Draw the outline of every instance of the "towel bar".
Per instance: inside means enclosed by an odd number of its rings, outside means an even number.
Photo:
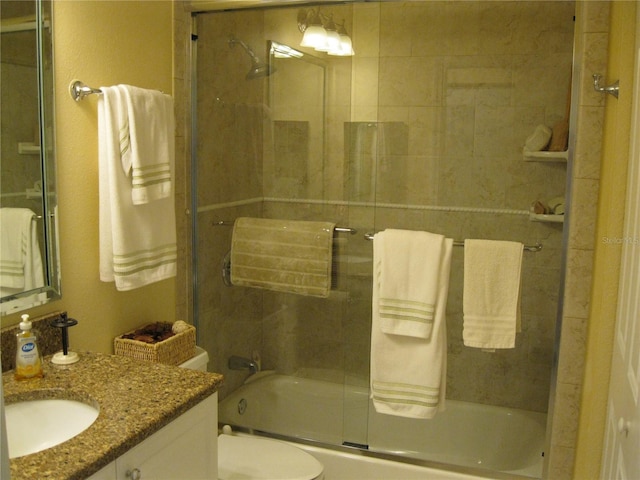
[[[100,94],[103,92],[99,89],[93,88],[86,85],[82,82],[78,80],[73,80],[69,86],[69,92],[72,98],[77,102],[92,94]]]
[[[334,231],[340,233],[348,233],[352,235],[358,233],[357,229],[355,229],[348,227],[342,227],[336,226],[335,228],[334,226]],[[233,226],[235,222],[227,221],[223,221],[215,221],[211,224],[214,226]]]
[[[90,87],[78,80],[72,80],[69,86],[69,92],[73,100],[77,102],[92,94],[103,94],[102,89]]]
[[[524,245],[523,247],[524,251],[534,252],[538,252],[542,250],[543,244],[537,243],[533,245]],[[372,241],[374,237],[374,233],[364,233],[364,239]],[[464,241],[454,241],[452,246],[460,247],[464,247]]]

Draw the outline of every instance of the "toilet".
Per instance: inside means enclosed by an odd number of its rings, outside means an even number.
[[[245,480],[322,480],[324,476],[324,467],[316,458],[301,449],[287,443],[275,440],[246,435],[238,435],[231,433],[229,427],[225,427],[224,432],[218,436],[218,480],[229,480],[241,478]],[[208,353],[200,347],[196,347],[196,356],[179,365],[180,367],[203,371],[207,371]]]
[[[257,480],[320,480],[324,479],[323,466],[315,457],[296,447],[280,441],[245,435],[237,435],[222,433],[218,438],[218,480],[246,479]]]
[[[196,346],[196,352],[195,356],[179,365],[180,367],[195,370],[202,371],[206,372],[209,359],[208,353],[200,347]]]

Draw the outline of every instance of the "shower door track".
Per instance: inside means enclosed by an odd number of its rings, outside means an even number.
[[[219,423],[219,432],[222,432],[223,426],[228,425],[235,432],[258,436],[332,451],[399,463],[420,467],[475,476],[479,478],[493,480],[534,480],[534,478],[517,474],[476,468],[407,457],[371,450],[366,445],[360,446],[352,444],[335,445],[303,437],[295,437],[244,427]]]

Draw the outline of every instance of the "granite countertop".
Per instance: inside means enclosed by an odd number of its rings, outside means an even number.
[[[15,381],[12,370],[3,374],[4,398],[6,404],[27,400],[43,398],[60,398],[80,400],[98,406],[100,410],[98,418],[88,429],[68,441],[46,450],[10,460],[12,480],[27,479],[85,479],[105,466],[186,411],[217,391],[222,382],[223,376],[219,375],[132,359],[127,357],[85,352],[80,352],[80,362],[67,366],[52,365],[49,357],[45,357],[45,378]]]

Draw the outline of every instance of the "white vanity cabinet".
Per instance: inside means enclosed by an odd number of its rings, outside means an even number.
[[[152,480],[217,479],[217,393],[215,393],[158,431],[102,469],[91,476],[89,480]]]

